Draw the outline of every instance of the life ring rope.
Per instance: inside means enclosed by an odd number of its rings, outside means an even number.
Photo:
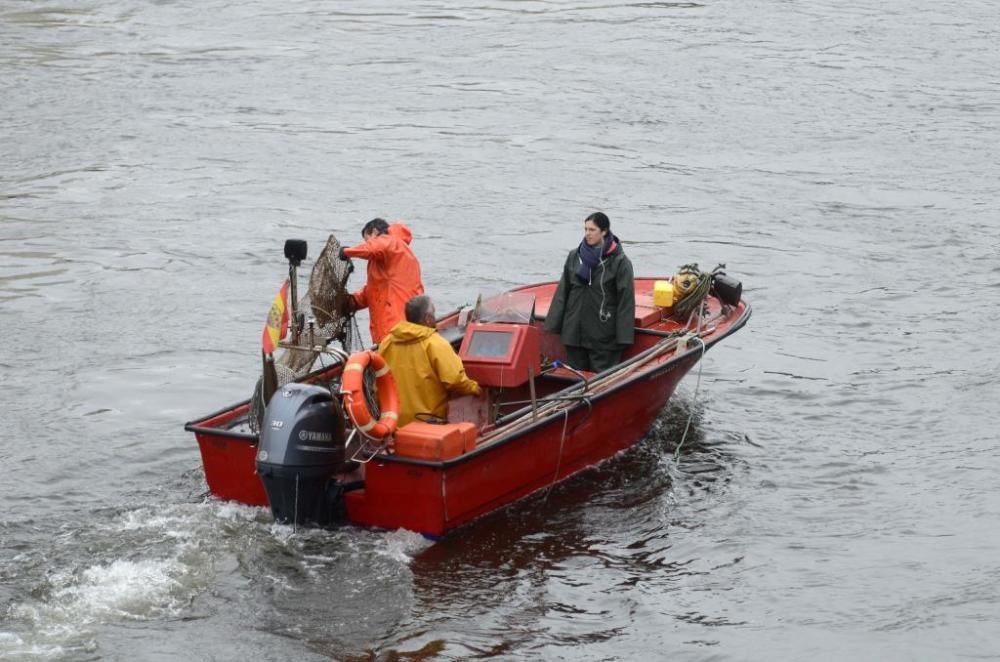
[[[369,437],[380,440],[384,440],[392,436],[397,428],[399,416],[399,401],[397,385],[389,367],[382,356],[373,351],[363,351],[350,355],[342,371],[341,392],[345,397],[348,415],[351,421],[360,432]],[[379,419],[375,420],[370,412],[364,393],[364,372],[370,367],[374,372],[380,415]]]

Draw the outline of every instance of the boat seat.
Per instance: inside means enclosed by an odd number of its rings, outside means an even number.
[[[448,423],[454,423],[466,421],[471,422],[478,428],[484,425],[489,421],[490,401],[488,388],[479,396],[461,396],[450,400],[448,408]]]

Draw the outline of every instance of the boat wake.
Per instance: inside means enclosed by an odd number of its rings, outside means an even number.
[[[210,499],[204,502],[142,507],[99,514],[100,525],[87,529],[65,527],[58,550],[32,550],[18,556],[4,577],[15,589],[0,622],[0,659],[58,659],[97,653],[107,632],[136,622],[213,619],[223,616],[210,607],[229,594],[233,599],[224,618],[256,624],[264,632],[279,634],[297,629],[345,584],[345,571],[360,577],[382,576],[386,582],[398,581],[415,555],[432,543],[418,534],[406,531],[382,533],[356,530],[328,531],[277,525],[265,509]],[[366,598],[359,592],[356,600],[344,600],[356,608]],[[242,604],[248,587],[255,599]]]

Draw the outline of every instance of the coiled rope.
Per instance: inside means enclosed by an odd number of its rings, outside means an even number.
[[[698,308],[708,294],[712,286],[713,272],[701,272],[698,268],[698,264],[688,264],[681,267],[679,271],[679,275],[687,275],[696,279],[697,283],[691,291],[679,301],[674,304],[674,311],[677,316],[681,318],[687,317],[690,313]]]

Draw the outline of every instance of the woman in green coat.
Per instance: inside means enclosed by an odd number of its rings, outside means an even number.
[[[584,237],[579,246],[571,251],[567,258],[560,281],[546,316],[545,329],[559,334],[567,350],[567,363],[576,369],[599,372],[616,365],[621,359],[623,351],[633,343],[635,300],[633,268],[618,239],[610,230],[610,220],[603,212],[595,212],[584,220]]]

